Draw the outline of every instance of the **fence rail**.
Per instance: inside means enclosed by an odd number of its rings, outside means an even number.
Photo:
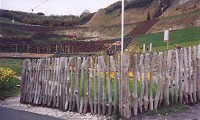
[[[135,54],[134,56],[126,55],[122,55],[122,67],[121,65],[121,57],[106,56],[106,57],[101,56],[85,57],[71,57],[51,58],[35,60],[25,60],[23,63],[22,77],[21,92],[21,102],[26,103],[46,106],[59,108],[71,111],[75,111],[81,113],[85,113],[89,112],[93,114],[106,114],[111,115],[120,113],[127,118],[131,116],[131,114],[137,115],[138,113],[142,113],[148,110],[154,110],[161,106],[169,106],[175,103],[194,103],[200,100],[200,45],[192,47],[155,53]]]

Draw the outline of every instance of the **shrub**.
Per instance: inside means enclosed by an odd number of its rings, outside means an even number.
[[[16,77],[16,72],[15,72],[11,69],[10,68],[6,68],[0,67],[0,89],[4,89],[14,87],[19,81]]]

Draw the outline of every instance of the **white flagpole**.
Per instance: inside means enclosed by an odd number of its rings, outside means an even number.
[[[121,20],[122,18],[121,23],[121,58],[124,52],[124,0],[122,0],[122,16]]]
[[[122,15],[121,20],[121,83],[119,84],[121,84],[120,88],[122,85],[123,77],[122,73],[123,74],[122,70],[123,72],[123,61],[122,60],[124,59],[122,59],[124,51],[124,0],[122,0],[122,8],[121,12],[122,10],[121,17]],[[121,114],[123,114],[122,109],[122,104],[121,100],[123,99],[122,96],[122,88],[120,92],[121,93],[120,104],[120,108]]]

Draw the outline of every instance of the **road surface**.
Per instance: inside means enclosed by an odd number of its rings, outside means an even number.
[[[0,107],[0,119],[3,120],[63,120],[58,118],[42,115],[33,113],[19,110],[16,110],[8,108]]]

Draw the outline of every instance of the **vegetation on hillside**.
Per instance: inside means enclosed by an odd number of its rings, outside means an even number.
[[[49,16],[45,16],[45,14],[40,12],[41,13],[34,14],[36,13],[28,13],[16,11],[2,10],[0,10],[0,17],[8,19],[11,21],[12,20],[14,20],[21,23],[37,25],[48,26],[64,26],[73,27],[79,25],[81,25],[89,21],[94,14],[95,13],[91,13],[87,15],[79,17],[80,16],[70,15],[57,16],[53,15]]]

